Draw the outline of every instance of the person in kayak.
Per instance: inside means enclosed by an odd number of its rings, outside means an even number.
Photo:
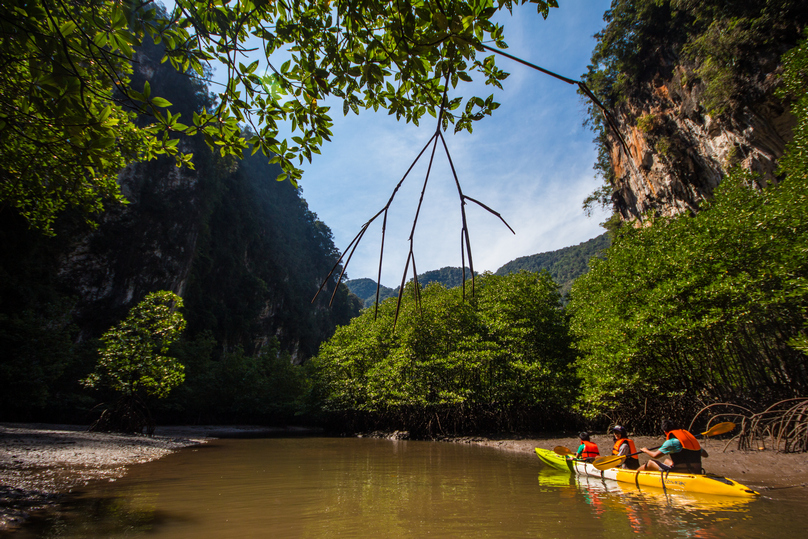
[[[698,474],[704,473],[701,459],[708,456],[707,452],[702,448],[696,439],[689,431],[680,428],[673,421],[663,420],[661,427],[666,436],[666,441],[656,452],[644,447],[639,450],[652,458],[647,463],[639,468],[640,471],[669,471]],[[668,455],[664,462],[655,460],[663,455]]]
[[[627,457],[620,468],[635,470],[640,466],[636,448],[634,442],[628,436],[627,429],[617,424],[612,430],[612,434],[615,441],[612,452],[613,455],[622,456]]]
[[[577,450],[576,456],[577,458],[586,460],[590,462],[600,455],[598,447],[595,443],[590,441],[590,437],[587,431],[583,431],[578,434],[581,442]]]

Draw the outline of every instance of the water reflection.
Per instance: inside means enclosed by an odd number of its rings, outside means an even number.
[[[596,518],[604,518],[608,515],[611,529],[640,534],[656,534],[659,529],[665,529],[673,536],[707,538],[726,537],[726,526],[721,524],[731,521],[734,525],[747,519],[751,505],[759,500],[752,498],[738,498],[696,493],[671,492],[650,487],[637,488],[635,485],[585,476],[577,476],[546,467],[539,472],[538,481],[541,486],[562,488],[575,493],[576,498],[590,507],[591,514]]]
[[[643,533],[658,537],[770,537],[773,531],[798,536],[805,530],[801,512],[793,502],[671,495],[655,489],[638,490],[631,485],[582,478],[544,468],[535,456],[454,444],[379,440],[310,438],[306,439],[222,440],[132,468],[128,476],[116,482],[93,484],[59,513],[48,515],[16,535],[21,539],[28,537],[70,538],[99,537],[173,538],[272,537],[367,537],[418,538],[430,535],[441,537],[566,537],[621,538]]]

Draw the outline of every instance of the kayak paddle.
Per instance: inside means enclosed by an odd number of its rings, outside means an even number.
[[[726,433],[731,431],[736,427],[735,423],[731,422],[723,422],[715,425],[706,431],[700,434],[703,436],[709,437],[718,435]]]
[[[553,450],[555,453],[561,456],[573,456],[576,454],[573,452],[569,449],[563,446],[556,446]]]
[[[622,465],[623,463],[628,457],[640,454],[642,451],[621,456],[617,455],[598,457],[591,463],[597,470],[604,470],[616,467]],[[650,449],[651,451],[659,449],[660,445]]]
[[[619,455],[598,457],[591,463],[597,470],[604,470],[616,467],[622,465],[626,458],[641,454],[642,450],[628,455],[618,456]],[[715,425],[701,434],[701,436],[708,437],[719,435],[730,431],[734,429],[736,425],[731,422],[723,422]],[[659,449],[659,447],[650,448],[651,451]]]

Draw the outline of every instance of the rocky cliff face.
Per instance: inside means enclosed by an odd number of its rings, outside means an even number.
[[[67,248],[58,259],[58,279],[78,300],[74,311],[76,320],[81,330],[80,337],[95,335],[109,327],[110,321],[121,318],[134,304],[151,291],[170,290],[182,296],[193,264],[200,224],[200,196],[199,183],[196,171],[175,168],[170,162],[143,164],[126,169],[119,176],[119,182],[129,204],[111,207],[101,218],[98,228],[73,237]]]
[[[337,295],[333,308],[327,305],[335,282],[330,282],[315,304],[310,301],[335,260],[336,252],[327,227],[315,218],[292,185],[273,181],[280,170],[257,157],[224,167],[214,159],[200,160],[195,170],[177,169],[170,159],[137,165],[122,172],[119,181],[129,204],[110,208],[101,218],[98,228],[73,235],[56,263],[59,285],[77,300],[72,314],[83,338],[99,335],[127,313],[134,304],[151,291],[170,290],[183,297],[191,335],[210,331],[223,351],[239,349],[253,355],[275,340],[299,363],[315,353],[320,342],[330,336],[337,324],[345,323],[357,314],[359,306],[351,304],[346,290]]]
[[[614,136],[610,136],[609,152],[615,176],[613,200],[615,208],[624,220],[642,219],[648,213],[667,216],[697,211],[701,202],[708,198],[721,181],[728,168],[737,165],[761,174],[764,182],[776,181],[776,161],[782,156],[795,122],[786,105],[773,96],[775,73],[767,74],[759,94],[740,106],[731,116],[711,116],[702,104],[705,84],[694,76],[691,66],[674,65],[661,65],[656,76],[616,109],[615,116],[627,147],[628,153]]]
[[[804,29],[808,27],[808,11],[800,0],[701,0],[697,2],[678,0],[614,0],[604,17],[607,26],[595,36],[597,40],[585,82],[610,112],[620,136],[604,122],[599,107],[590,106],[590,119],[597,135],[599,153],[596,168],[608,182],[587,199],[603,201],[611,190],[614,209],[624,221],[642,220],[647,214],[668,216],[699,211],[700,203],[709,198],[728,171],[737,165],[760,174],[760,185],[776,181],[777,163],[790,139],[795,120],[789,112],[790,104],[781,102],[776,96],[784,55],[805,37]]]

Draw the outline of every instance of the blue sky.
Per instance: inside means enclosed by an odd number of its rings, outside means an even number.
[[[604,231],[599,225],[608,215],[597,212],[587,219],[581,207],[583,199],[599,185],[592,168],[596,154],[592,132],[583,127],[584,105],[575,87],[501,57],[496,63],[512,75],[503,82],[504,91],[493,91],[501,106],[493,115],[475,124],[473,134],[444,133],[464,192],[502,214],[517,234],[512,234],[497,218],[472,204],[466,205],[475,271],[493,271],[514,258],[558,249],[591,239]],[[341,105],[332,108],[334,135],[311,164],[305,162],[301,188],[311,210],[332,229],[336,246],[343,251],[364,223],[381,209],[415,157],[434,132],[435,123],[429,116],[418,126],[397,121],[385,112],[364,111],[343,117]],[[512,16],[506,12],[498,14],[511,54],[575,80],[585,73],[594,43],[593,35],[603,27],[602,14],[609,8],[610,0],[559,0],[560,8],[551,10],[546,21],[530,6],[516,6]],[[456,188],[444,153],[437,152],[415,236],[414,249],[418,273],[447,266],[460,266],[460,208]],[[406,180],[390,211],[386,239],[381,283],[394,288],[400,282],[409,247],[408,239],[426,170],[428,151]],[[382,222],[378,220],[368,231],[347,269],[348,278],[377,277]],[[479,83],[477,95],[488,96],[493,90]],[[470,95],[470,87],[457,86],[458,90]]]
[[[592,132],[583,127],[584,105],[575,87],[504,58],[496,59],[499,66],[512,74],[495,94],[501,106],[492,116],[476,123],[472,134],[444,133],[465,194],[500,212],[517,234],[512,234],[497,218],[470,203],[467,208],[475,271],[494,271],[512,259],[581,243],[604,232],[598,224],[608,217],[604,212],[586,218],[581,207],[583,199],[598,186],[592,167],[596,156]],[[436,128],[430,117],[418,127],[395,121],[395,117],[369,111],[343,117],[340,109],[334,111],[334,137],[304,170],[302,192],[311,209],[331,228],[337,247],[344,250],[363,224],[385,205],[393,189]],[[603,14],[611,2],[599,0],[561,0],[546,21],[530,6],[518,6],[513,15],[501,14],[509,53],[575,80],[586,71],[594,44],[593,35],[603,27]],[[414,249],[418,273],[447,266],[460,266],[460,213],[456,187],[445,157],[437,152],[415,236]],[[382,284],[394,287],[400,282],[409,246],[408,239],[428,161],[423,157],[394,201],[386,236]],[[382,223],[376,222],[369,229],[347,270],[349,278],[377,277]],[[481,89],[485,96],[491,94],[490,87]]]

